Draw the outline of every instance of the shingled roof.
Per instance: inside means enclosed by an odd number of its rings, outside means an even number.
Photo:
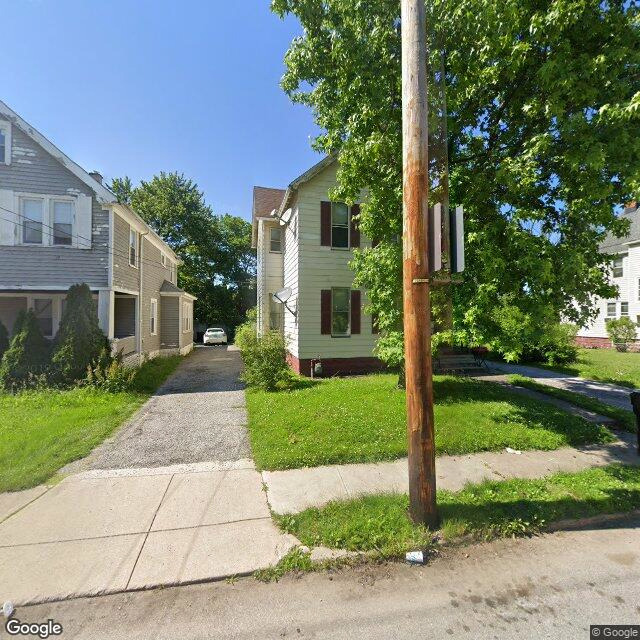
[[[628,250],[628,244],[638,242],[640,242],[640,208],[636,202],[631,206],[627,206],[621,216],[630,220],[630,228],[628,236],[621,238],[617,238],[611,234],[608,235],[600,246],[602,252],[612,254],[624,252]]]
[[[262,187],[254,185],[253,194],[252,227],[253,227],[252,238],[252,244],[255,249],[257,238],[258,218],[270,216],[273,210],[279,209],[286,192],[287,191],[283,189]]]

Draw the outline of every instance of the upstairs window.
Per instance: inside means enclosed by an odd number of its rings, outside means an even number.
[[[69,201],[54,201],[52,206],[53,210],[53,245],[71,245],[73,237],[73,218],[74,214],[73,207],[73,203]]]
[[[270,252],[277,253],[282,253],[282,229],[279,227],[270,227]]]
[[[10,164],[11,158],[11,125],[7,122],[0,122],[0,164]]]
[[[615,302],[609,302],[611,303],[607,303],[607,313],[605,318],[605,322],[616,318],[617,308],[617,306]]]
[[[349,208],[345,203],[331,202],[331,246],[335,248],[349,248]]]
[[[618,278],[623,277],[623,256],[617,256],[613,262],[613,277]]]
[[[44,199],[28,198],[23,198],[21,201],[21,210],[23,234],[22,242],[26,244],[43,244],[43,223],[44,203]]]
[[[129,262],[130,266],[136,268],[137,266],[138,237],[138,233],[132,228],[130,228],[129,239]]]
[[[167,258],[165,254],[163,252],[161,255],[161,263],[164,268],[168,267],[167,266]]]

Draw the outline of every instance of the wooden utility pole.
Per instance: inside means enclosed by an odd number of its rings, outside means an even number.
[[[434,427],[429,286],[428,233],[428,139],[427,62],[425,0],[401,0],[402,49],[403,168],[403,285],[409,480],[411,515],[414,521],[433,528],[439,524],[436,501]]]

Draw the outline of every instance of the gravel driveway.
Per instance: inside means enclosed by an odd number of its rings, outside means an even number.
[[[246,425],[247,417],[245,406],[244,387],[238,378],[242,366],[239,351],[233,347],[208,347],[198,346],[132,419],[113,436],[98,447],[86,458],[68,466],[64,472],[74,472],[87,469],[110,469],[166,466],[176,464],[215,461],[233,461],[251,457]]]

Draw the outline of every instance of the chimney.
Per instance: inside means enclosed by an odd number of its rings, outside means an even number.
[[[103,176],[97,171],[93,171],[88,174],[95,180],[102,185],[103,181]]]

